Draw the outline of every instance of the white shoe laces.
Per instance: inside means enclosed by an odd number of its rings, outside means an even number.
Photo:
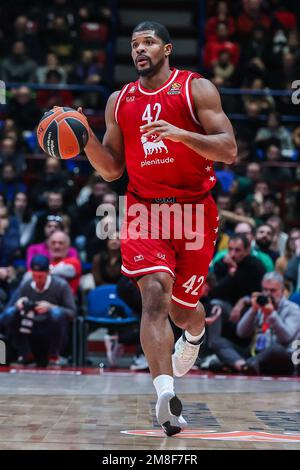
[[[178,344],[176,350],[176,356],[179,356],[181,360],[185,361],[183,362],[188,362],[192,359],[193,359],[195,355],[198,350],[197,345],[193,345],[188,343],[181,340]]]

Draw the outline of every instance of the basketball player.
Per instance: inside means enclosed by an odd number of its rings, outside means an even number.
[[[106,106],[106,122],[107,128],[102,145],[91,130],[85,152],[90,162],[105,180],[112,181],[120,178],[126,165],[129,177],[127,200],[127,211],[136,203],[142,203],[150,212],[152,204],[164,203],[169,207],[173,204],[192,204],[194,219],[196,206],[200,204],[204,212],[203,242],[201,248],[186,250],[186,239],[164,239],[161,231],[157,239],[128,237],[122,241],[122,273],[136,279],[141,292],[143,307],[141,326],[141,343],[149,365],[158,398],[156,406],[157,419],[167,435],[173,435],[181,431],[187,424],[181,414],[182,406],[174,391],[174,376],[181,377],[190,370],[198,356],[199,349],[204,337],[205,314],[203,306],[199,301],[201,287],[204,282],[213,253],[218,229],[218,216],[216,206],[210,192],[216,181],[213,166],[214,160],[230,164],[235,161],[237,150],[232,127],[221,106],[219,94],[213,84],[196,73],[170,68],[169,61],[172,50],[172,44],[168,31],[163,25],[153,22],[144,22],[135,27],[131,40],[131,54],[139,79],[111,95]],[[168,315],[183,332],[182,336],[176,343],[173,355],[174,339]]]

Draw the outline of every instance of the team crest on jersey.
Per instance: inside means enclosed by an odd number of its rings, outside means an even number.
[[[135,93],[137,89],[138,88],[134,85],[129,89],[128,93]]]
[[[156,155],[157,153],[161,153],[163,152],[168,153],[168,149],[164,142],[162,140],[158,142],[154,142],[154,141],[157,137],[157,135],[151,135],[149,139],[143,135],[142,134],[141,141],[141,142],[143,146],[145,158],[149,155],[152,155],[155,151]]]
[[[169,95],[173,95],[180,94],[181,92],[182,84],[177,82],[174,82],[170,87],[169,91],[166,93]]]

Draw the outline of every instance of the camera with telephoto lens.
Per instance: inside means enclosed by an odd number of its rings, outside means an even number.
[[[34,325],[35,314],[35,310],[34,310],[38,303],[30,300],[25,300],[22,305],[22,309],[20,312],[20,317],[19,332],[28,335],[32,333],[33,323]]]
[[[22,309],[24,312],[26,314],[31,311],[34,311],[36,306],[37,306],[37,302],[29,300],[25,300],[22,305]]]
[[[263,294],[259,294],[256,299],[256,303],[261,307],[263,307],[269,303],[269,297]]]

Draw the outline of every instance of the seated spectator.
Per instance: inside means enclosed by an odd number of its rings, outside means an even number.
[[[217,196],[216,199],[216,203],[219,210],[225,210],[230,211],[231,209],[231,198],[230,194],[224,192],[220,192]]]
[[[67,340],[68,323],[76,314],[76,305],[70,287],[66,281],[49,273],[49,260],[41,255],[36,255],[31,262],[31,276],[21,284],[17,292],[17,300],[14,306],[7,308],[0,316],[0,324],[5,325],[7,335],[17,353],[19,363],[26,364],[35,359],[38,365],[46,367],[50,356],[58,358]]]
[[[213,68],[213,73],[214,77],[219,77],[224,80],[223,81],[223,85],[221,86],[228,86],[232,85],[232,83],[234,76],[235,71],[235,67],[232,62],[230,54],[225,48],[224,50],[220,50],[218,57]]]
[[[15,196],[12,205],[12,214],[15,216],[19,223],[21,237],[20,238],[20,244],[21,248],[25,249],[33,239],[36,225],[37,219],[36,215],[33,215],[29,203],[27,194],[23,192],[19,192],[15,194]]]
[[[23,41],[16,41],[13,45],[11,50],[11,54],[7,58],[3,60],[1,67],[1,71],[0,75],[2,80],[6,82],[34,82],[36,78],[36,73],[37,65],[35,61],[28,57],[25,45]]]
[[[206,69],[210,70],[215,66],[219,56],[219,52],[226,50],[230,55],[231,62],[235,67],[238,63],[239,57],[239,46],[235,43],[229,40],[229,36],[227,24],[223,22],[219,22],[216,29],[217,33],[217,40],[208,42],[205,46],[204,51],[204,64]]]
[[[296,242],[300,237],[300,229],[298,228],[292,228],[289,233],[288,238],[285,249],[285,253],[276,260],[276,271],[280,273],[283,277],[287,267],[288,263],[290,259],[291,259],[295,256],[296,252]]]
[[[46,57],[46,62],[45,66],[42,66],[37,69],[37,79],[39,83],[44,84],[46,81],[46,76],[49,71],[55,70],[59,72],[61,79],[60,83],[65,84],[67,76],[66,77],[66,72],[64,68],[60,66],[59,60],[56,54],[52,52],[49,52]]]
[[[41,241],[43,238],[43,228],[48,215],[56,215],[61,217],[63,221],[63,226],[65,223],[65,215],[66,217],[73,208],[65,207],[63,195],[61,192],[52,191],[47,193],[47,205],[46,210],[42,211],[38,214],[38,220],[36,228],[36,241]],[[76,220],[76,217],[73,217],[74,221]],[[68,225],[69,220],[66,218]],[[65,231],[65,225],[64,228]]]
[[[92,188],[95,183],[99,182],[103,183],[103,194],[107,191],[109,187],[107,183],[103,179],[101,182],[101,178],[97,172],[93,172],[86,183],[81,189],[76,199],[76,203],[79,207],[86,203],[88,203],[89,198],[92,192]]]
[[[267,127],[262,127],[259,129],[255,138],[256,143],[262,146],[265,145],[273,139],[279,140],[281,148],[281,154],[285,157],[290,157],[293,150],[292,136],[290,132],[283,126],[281,125],[280,118],[279,114],[275,112],[271,112],[268,116],[267,123]]]
[[[243,3],[243,12],[239,15],[237,23],[237,30],[240,36],[245,37],[250,34],[257,25],[262,25],[266,31],[271,27],[271,20],[269,16],[262,12],[262,0],[244,0]]]
[[[238,121],[235,126],[236,131],[240,141],[242,141],[244,146],[249,149],[250,145],[252,145],[258,130],[261,127],[260,114],[261,111],[259,103],[251,101],[245,102],[245,107],[246,119]]]
[[[47,111],[56,106],[73,107],[73,94],[69,90],[63,89],[52,89],[54,90],[49,89],[45,90],[40,90],[37,95],[37,101],[38,105],[42,110]],[[46,79],[45,84],[50,85],[59,85],[63,84],[62,78],[64,78],[58,70],[54,69],[55,70],[49,70],[46,74]]]
[[[69,29],[72,31],[74,27],[77,13],[77,8],[76,10],[70,0],[53,0],[47,4],[46,8],[44,12],[44,18],[46,25],[50,24],[56,16],[64,17],[64,18]],[[79,2],[79,6],[80,4],[82,2]]]
[[[51,22],[49,28],[45,32],[44,42],[47,50],[56,54],[62,64],[63,65],[71,63],[74,59],[74,56],[76,52],[76,41],[73,35],[70,35],[66,17],[63,15],[56,15]]]
[[[30,245],[27,250],[27,254],[26,259],[27,268],[29,269],[31,262],[32,258],[36,255],[43,255],[50,259],[49,244],[49,239],[52,234],[56,231],[62,231],[64,227],[63,226],[63,220],[61,216],[53,215],[48,215],[46,218],[43,230],[44,237],[44,241],[41,243]],[[74,258],[79,258],[78,252],[75,247],[70,247],[66,255],[71,258],[76,257]]]
[[[58,192],[62,194],[67,204],[73,202],[73,197],[74,183],[67,173],[60,160],[51,157],[47,157],[44,163],[44,167],[42,173],[39,177],[39,179],[32,189],[32,199],[35,204],[35,208],[39,210],[44,209],[47,205],[49,192]]]
[[[122,260],[121,262],[120,244],[119,233],[115,232],[117,233],[111,235],[106,241],[106,249],[95,255],[93,259],[92,268],[92,272],[95,282],[96,286],[103,284],[117,283],[121,275],[121,268]]]
[[[81,53],[81,60],[75,65],[73,70],[71,73],[69,80],[70,83],[76,83],[96,85],[101,83],[102,79],[103,69],[96,60],[93,51],[85,49]]]
[[[283,231],[283,222],[282,218],[276,215],[274,215],[269,218],[265,221],[273,228],[274,232],[274,234],[273,241],[271,247],[274,251],[278,251],[280,255],[284,255],[287,241],[288,239],[288,234]]]
[[[247,163],[246,170],[246,175],[237,175],[232,188],[231,193],[235,195],[236,199],[240,200],[245,198],[248,194],[254,191],[254,187],[256,183],[260,180],[261,176],[261,168],[259,163],[255,162]]]
[[[259,59],[256,58],[251,60],[247,67],[245,71],[246,79],[247,82],[250,82],[250,86],[244,85],[244,87],[252,91],[265,91],[264,95],[249,95],[246,93],[244,94],[242,99],[246,110],[252,105],[252,107],[254,103],[257,107],[260,113],[269,113],[274,110],[275,106],[275,102],[273,97],[266,92],[268,91],[265,85],[263,78],[256,75],[260,75],[257,69],[261,70],[260,73],[263,74],[265,67],[263,63],[261,63]],[[261,121],[257,131],[259,133],[261,126]],[[251,79],[252,74],[255,76]]]
[[[277,89],[284,88],[287,82],[292,82],[299,77],[299,62],[298,64],[296,53],[290,52],[287,48],[283,46],[281,53],[274,54],[275,56],[275,60],[279,61],[280,66],[275,74],[270,74],[268,79],[269,87]]]
[[[263,224],[258,227],[256,231],[255,242],[255,246],[259,249],[264,253],[270,256],[270,257],[273,261],[273,263],[275,263],[279,256],[279,252],[272,249],[271,248],[274,236],[274,231],[273,227],[268,224]]]
[[[221,22],[226,23],[228,30],[228,36],[231,37],[235,31],[235,22],[233,17],[229,15],[229,9],[228,4],[224,1],[218,1],[216,8],[216,16],[209,17],[205,26],[205,35],[206,41],[217,41],[217,25]]]
[[[50,270],[51,274],[59,276],[66,280],[69,284],[73,293],[76,294],[78,290],[80,280],[81,272],[81,264],[78,258],[67,256],[70,248],[70,239],[68,235],[62,231],[55,231],[49,238],[48,244],[50,257]]]
[[[284,281],[282,276],[275,272],[265,274],[262,283],[262,293],[265,298],[261,298],[260,294],[256,292],[251,295],[251,305],[239,322],[237,326],[237,335],[244,338],[252,338],[252,345],[251,349],[254,354],[254,356],[246,360],[246,367],[258,374],[293,374],[294,368],[291,358],[292,351],[291,346],[293,340],[300,336],[300,310],[298,306],[284,297]],[[242,360],[237,354],[231,361]]]
[[[9,118],[13,119],[17,127],[19,132],[22,133],[25,131],[32,131],[38,123],[42,113],[37,104],[36,100],[32,97],[30,89],[27,86],[23,85],[15,91],[15,92],[8,104],[7,109],[7,114]]]
[[[21,176],[22,172],[25,170],[26,166],[24,155],[17,150],[17,142],[14,138],[6,137],[0,142],[0,166],[2,169],[4,164],[9,163],[13,165],[15,169],[17,177]]]
[[[276,195],[274,195],[270,194],[270,195],[265,196],[263,200],[262,207],[261,205],[260,219],[264,221],[268,220],[269,217],[273,215],[279,215],[280,211],[280,209]]]
[[[23,182],[19,182],[16,173],[16,171],[12,163],[5,163],[2,168],[0,183],[0,191],[5,197],[8,203],[11,203],[18,192],[26,192],[26,187]]]
[[[259,24],[252,29],[251,35],[247,36],[246,40],[242,42],[241,49],[241,64],[245,66],[251,59],[256,58],[260,59],[263,63],[266,61],[268,53],[268,45],[265,28]]]
[[[253,191],[251,191],[248,195],[245,200],[250,203],[253,209],[256,219],[260,219],[261,215],[263,212],[263,204],[265,199],[270,195],[271,195],[271,189],[269,183],[261,179],[258,179],[255,184]]]
[[[241,296],[248,295],[254,291],[259,290],[262,278],[266,270],[261,262],[255,257],[250,254],[250,241],[243,235],[233,235],[230,239],[228,253],[223,259],[215,263],[213,270],[216,276],[217,282],[215,286],[211,291],[210,294],[213,299],[218,299],[226,301],[233,306],[238,301]]]
[[[238,223],[235,227],[234,231],[235,235],[245,236],[249,242],[251,250],[250,251],[251,255],[258,259],[263,265],[266,271],[270,272],[274,270],[274,264],[272,258],[267,254],[262,251],[255,243],[255,228],[250,224],[246,222],[241,222],[243,223]],[[218,262],[222,260],[228,253],[228,249],[218,252],[214,257],[211,264],[211,269],[214,269],[214,265]]]
[[[38,40],[36,32],[36,28],[32,27],[33,23],[29,20],[29,16],[26,14],[21,14],[16,17],[13,25],[13,29],[11,33],[11,37],[14,42],[18,40],[23,42],[27,50],[30,51],[30,55],[34,60],[38,61],[40,57],[41,53],[41,49],[40,44]]]

